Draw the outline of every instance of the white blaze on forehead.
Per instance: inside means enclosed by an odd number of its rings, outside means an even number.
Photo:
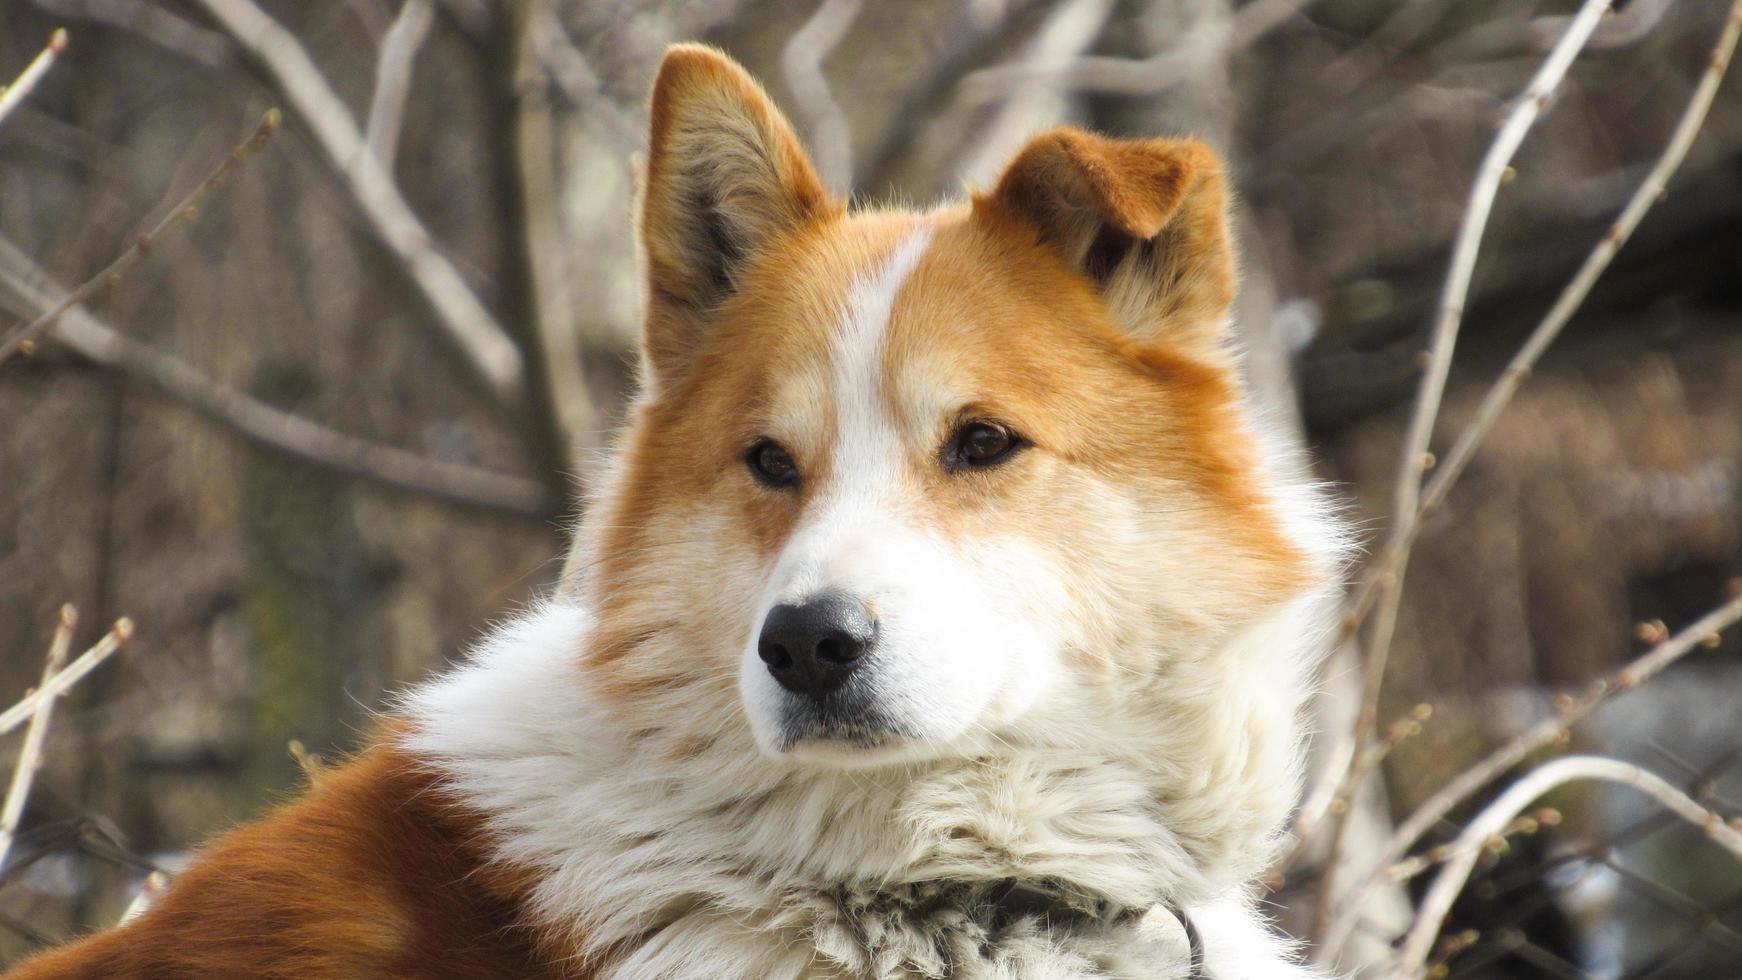
[[[883,398],[883,365],[888,329],[897,295],[929,244],[932,229],[923,226],[907,234],[880,266],[857,278],[846,296],[842,320],[833,335],[830,351],[837,425],[833,449],[836,495],[845,496],[873,491],[895,479],[900,457],[899,438]]]
[[[857,698],[875,709],[866,718],[922,745],[965,737],[975,726],[1015,716],[1035,702],[1057,673],[1048,657],[1059,645],[1061,597],[1050,562],[1014,541],[977,540],[969,554],[912,517],[911,497],[919,492],[907,476],[909,441],[901,417],[919,418],[945,401],[940,391],[916,392],[910,379],[889,390],[889,331],[895,306],[931,241],[931,228],[922,226],[904,236],[885,257],[854,279],[842,298],[828,348],[828,402],[837,418],[828,446],[830,475],[789,540],[763,588],[758,625],[775,604],[803,602],[829,591],[853,597],[874,611],[877,627],[876,649],[859,676]],[[759,744],[774,755],[796,750],[788,727],[794,701],[769,675],[754,632],[740,659],[740,691]]]

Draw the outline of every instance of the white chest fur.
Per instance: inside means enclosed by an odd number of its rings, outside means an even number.
[[[610,975],[625,978],[992,978],[1018,980],[1185,977],[1190,951],[1178,922],[1164,911],[1047,923],[1035,917],[998,923],[983,902],[1001,880],[1046,881],[1118,908],[1143,910],[1164,899],[1184,903],[1203,934],[1209,975],[1218,979],[1302,976],[1238,890],[1249,869],[1217,865],[1223,844],[1175,832],[1172,822],[1218,819],[1184,789],[1165,785],[1179,773],[1147,765],[1141,754],[1013,748],[1007,757],[868,771],[815,772],[782,767],[757,753],[747,734],[723,739],[692,760],[660,758],[617,731],[589,688],[578,661],[589,618],[575,606],[552,603],[513,621],[480,649],[467,665],[407,697],[408,749],[436,764],[459,794],[487,816],[499,858],[536,874],[535,913],[580,952],[634,948]]]

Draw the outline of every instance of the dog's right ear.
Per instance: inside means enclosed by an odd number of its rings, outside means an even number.
[[[640,233],[648,278],[647,309],[643,340],[644,382],[652,391],[667,389],[685,370],[716,308],[735,289],[744,261],[781,236],[805,224],[840,213],[844,207],[824,187],[792,129],[760,87],[738,64],[712,48],[684,43],[668,48],[654,84],[651,103],[651,131],[640,217]]]

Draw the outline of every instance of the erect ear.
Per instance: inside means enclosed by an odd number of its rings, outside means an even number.
[[[667,50],[652,91],[650,140],[639,226],[648,280],[648,302],[643,347],[648,385],[664,388],[684,371],[718,304],[733,291],[745,260],[784,234],[808,222],[839,213],[843,207],[824,188],[793,131],[757,83],[731,59],[708,47],[683,43]]]
[[[1165,342],[1197,355],[1214,356],[1221,348],[1235,286],[1235,263],[1228,231],[1226,194],[1220,164],[1214,152],[1199,140],[1113,140],[1062,127],[1037,135],[1018,153],[990,194],[977,197],[974,206],[1028,223],[1078,271],[1095,283],[1118,322],[1139,342]]]

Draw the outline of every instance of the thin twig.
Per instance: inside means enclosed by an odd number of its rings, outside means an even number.
[[[1324,937],[1325,957],[1333,958],[1354,931],[1365,894],[1383,880],[1390,868],[1402,860],[1421,838],[1465,800],[1538,750],[1563,741],[1568,731],[1612,697],[1645,683],[1700,644],[1742,620],[1742,583],[1736,596],[1616,672],[1594,683],[1582,698],[1558,698],[1555,714],[1524,730],[1461,773],[1413,809],[1409,816],[1395,829],[1368,878],[1333,901],[1331,926]]]
[[[1393,515],[1387,543],[1381,551],[1374,572],[1378,585],[1377,612],[1366,646],[1361,705],[1353,732],[1343,737],[1353,739],[1357,752],[1332,754],[1350,759],[1351,772],[1365,756],[1358,748],[1368,745],[1377,726],[1380,696],[1399,609],[1398,600],[1408,557],[1407,542],[1419,508],[1423,470],[1432,464],[1427,451],[1444,392],[1483,231],[1512,158],[1601,19],[1612,0],[1586,0],[1565,33],[1546,58],[1499,129],[1478,170],[1454,244],[1433,330],[1424,376],[1405,437],[1394,494]],[[1347,822],[1332,814],[1331,846],[1321,886],[1317,935],[1323,938],[1330,925],[1330,899],[1335,893],[1338,865]],[[1349,770],[1335,775],[1337,784],[1345,783]],[[1357,620],[1352,614],[1344,629],[1346,633]]]
[[[1675,4],[1675,0],[1632,0],[1605,20],[1592,35],[1590,47],[1596,50],[1611,50],[1631,46],[1647,37]],[[1533,43],[1540,49],[1545,49],[1566,27],[1568,18],[1564,16],[1545,16],[1527,23],[1527,33]]]
[[[35,704],[4,801],[0,806],[0,867],[4,867],[35,776],[40,767],[47,732],[56,700],[48,699]],[[64,666],[77,620],[77,610],[69,603],[61,607],[49,648],[43,675],[43,687],[47,685]]]
[[[1413,707],[1408,716],[1387,726],[1386,737],[1362,748],[1360,758],[1330,758],[1324,768],[1327,773],[1344,773],[1340,783],[1327,778],[1316,784],[1299,809],[1291,830],[1294,843],[1275,865],[1277,872],[1285,872],[1309,848],[1319,824],[1327,814],[1334,812],[1340,817],[1354,804],[1354,796],[1370,773],[1404,740],[1420,733],[1423,725],[1432,715],[1432,706],[1424,703]],[[1339,742],[1339,750],[1353,751],[1354,746],[1352,738]]]
[[[425,457],[412,452],[340,433],[218,383],[180,359],[129,338],[79,306],[64,313],[53,334],[54,339],[101,366],[127,374],[261,446],[310,463],[432,497],[470,506],[545,520],[554,512],[547,489],[538,481]],[[60,305],[59,291],[50,286],[43,272],[13,244],[0,237],[0,290],[19,310],[40,311]]]
[[[141,3],[136,0],[34,0],[35,6],[56,17],[85,20],[130,33],[207,69],[231,68],[235,60],[235,49],[226,37],[198,26],[154,4]]]
[[[430,33],[434,18],[434,0],[405,0],[399,13],[386,33],[379,50],[373,94],[365,125],[366,143],[385,171],[392,174],[416,57]]]
[[[1734,1],[1699,81],[1662,153],[1617,217],[1488,393],[1423,490],[1416,520],[1411,525],[1404,543],[1408,547],[1419,533],[1424,519],[1440,506],[1545,350],[1554,342],[1650,209],[1664,198],[1668,181],[1681,165],[1700,131],[1742,34],[1742,0]]]
[[[118,920],[116,925],[124,925],[150,909],[168,888],[171,882],[170,876],[160,869],[148,872],[140,889]]]
[[[0,343],[0,363],[33,343],[69,309],[84,302],[101,290],[113,286],[144,258],[166,233],[195,216],[201,203],[271,138],[280,126],[280,114],[274,109],[268,111],[252,134],[234,148],[226,158],[211,174],[170,210],[148,231],[138,236],[128,248],[105,268],[66,295],[61,301]]]
[[[1286,873],[1307,851],[1326,816],[1344,800],[1346,780],[1357,764],[1355,756],[1358,748],[1351,732],[1345,732],[1329,750],[1294,817],[1290,830],[1293,843],[1274,867],[1275,872]]]
[[[1069,111],[1057,86],[1044,78],[1011,84],[997,92],[999,104],[984,120],[965,121],[958,131],[965,140],[963,152],[952,168],[960,179],[974,185],[989,185],[1022,144],[1037,129],[1056,122]],[[1049,8],[1029,41],[1023,45],[1019,61],[1040,63],[1066,61],[1080,56],[1102,35],[1117,6],[1115,0],[1065,0]],[[970,97],[957,111],[981,112]]]
[[[538,355],[529,360],[534,403],[547,406],[562,440],[561,452],[564,460],[585,459],[587,450],[597,449],[598,418],[583,369],[580,325],[573,297],[574,282],[570,267],[574,244],[563,225],[557,164],[559,143],[551,111],[549,77],[541,52],[549,42],[548,32],[561,30],[555,0],[524,0],[515,11],[517,119],[514,158],[520,183],[521,222],[526,252],[526,272],[532,304],[530,323],[535,333],[528,348]]]
[[[68,43],[68,36],[65,29],[58,29],[53,32],[47,45],[27,66],[12,84],[0,89],[0,122],[21,104],[66,48]]]
[[[1398,601],[1409,552],[1402,546],[1417,518],[1424,472],[1433,463],[1427,453],[1448,378],[1482,235],[1513,157],[1613,0],[1586,0],[1565,33],[1547,57],[1504,122],[1479,167],[1455,242],[1432,333],[1426,369],[1405,437],[1394,494],[1392,526],[1381,557],[1380,604],[1366,653],[1362,711],[1357,724],[1357,740],[1363,743],[1376,724],[1380,691],[1396,622]]]
[[[522,355],[509,336],[478,299],[453,264],[440,251],[378,159],[368,149],[354,117],[295,37],[250,0],[197,0],[219,25],[264,68],[291,108],[305,126],[376,235],[432,309],[440,326],[504,405],[519,408],[524,386]]]
[[[796,110],[803,123],[818,171],[825,184],[841,194],[852,190],[852,144],[849,123],[839,103],[832,94],[821,65],[841,42],[861,10],[861,0],[823,0],[812,15],[790,38],[782,53],[782,67]]]
[[[1734,0],[1703,72],[1665,148],[1622,211],[1482,401],[1473,420],[1467,425],[1422,491],[1413,518],[1384,552],[1406,555],[1429,517],[1442,503],[1545,350],[1557,338],[1604,271],[1652,207],[1662,199],[1669,179],[1681,164],[1700,130],[1742,33],[1742,0]],[[1345,630],[1353,629],[1389,582],[1391,601],[1397,601],[1396,585],[1387,569],[1388,558],[1382,557],[1355,592]],[[1316,794],[1311,802],[1323,801],[1327,810],[1336,797],[1346,793],[1352,768],[1331,770],[1344,772],[1335,795]],[[1310,831],[1324,814],[1304,809],[1296,827]],[[1345,739],[1351,752],[1355,744],[1354,736]],[[1327,937],[1327,946],[1338,945]]]
[[[63,695],[114,653],[131,638],[134,628],[132,621],[124,617],[117,621],[99,641],[60,671],[45,679],[40,686],[0,713],[0,735],[9,732],[32,718],[43,704]]]
[[[1636,765],[1612,759],[1588,756],[1572,756],[1549,762],[1520,779],[1475,816],[1451,847],[1446,864],[1425,894],[1410,931],[1406,934],[1394,975],[1408,979],[1421,976],[1435,940],[1446,917],[1489,840],[1501,834],[1524,809],[1547,792],[1568,782],[1594,780],[1630,786],[1648,795],[1668,811],[1704,831],[1709,839],[1742,860],[1742,833],[1728,826],[1723,819],[1660,777]]]
[[[1424,854],[1410,857],[1386,869],[1386,877],[1395,884],[1402,884],[1435,867],[1441,866],[1453,856],[1451,844],[1430,849]],[[1544,807],[1533,814],[1515,818],[1497,837],[1502,840],[1521,835],[1527,836],[1534,835],[1544,827],[1558,826],[1564,818],[1559,810],[1551,807]]]
[[[963,98],[975,104],[996,99],[1012,85],[1023,81],[1046,80],[1076,91],[1132,96],[1153,95],[1188,81],[1209,62],[1251,46],[1316,0],[1255,0],[1235,10],[1224,35],[1202,44],[1190,38],[1176,47],[1144,59],[1086,56],[1067,59],[1025,60],[983,69],[963,79]]]

